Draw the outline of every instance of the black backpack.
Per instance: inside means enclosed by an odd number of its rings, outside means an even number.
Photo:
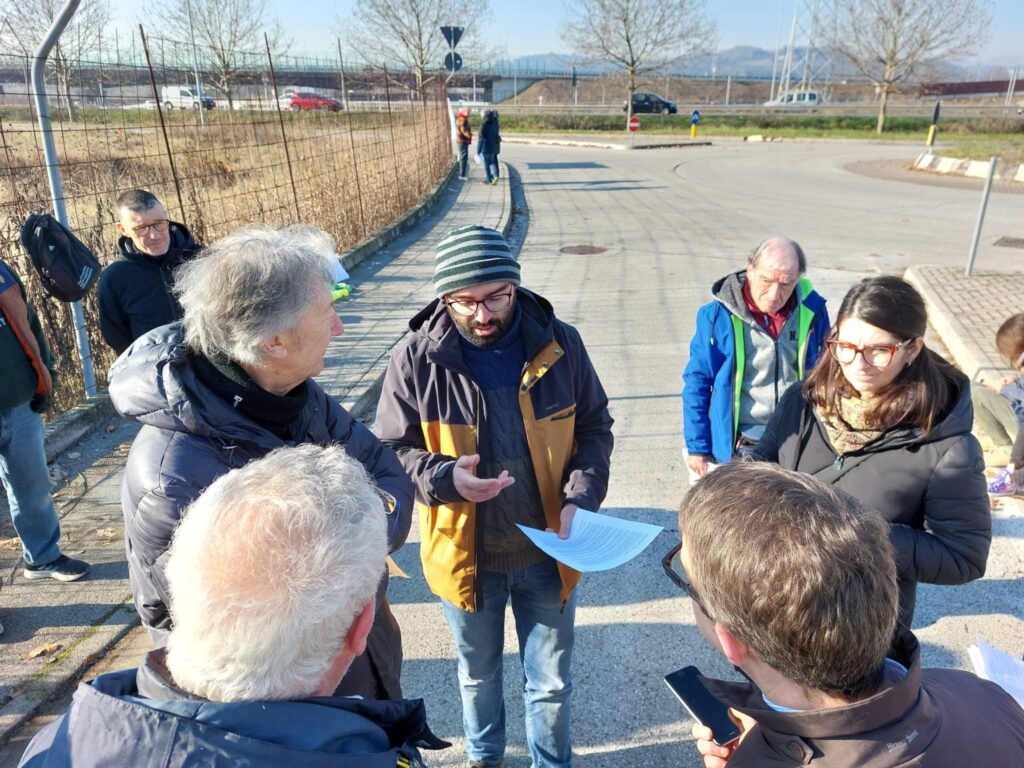
[[[44,213],[30,215],[20,229],[20,240],[40,277],[43,289],[50,296],[63,302],[76,302],[83,298],[98,278],[101,266],[94,254],[68,229],[52,216]]]

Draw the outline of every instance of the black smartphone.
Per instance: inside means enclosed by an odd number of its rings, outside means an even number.
[[[698,679],[699,671],[695,666],[688,666],[664,676],[665,682],[695,720],[710,729],[713,734],[713,741],[716,745],[724,746],[737,739],[741,734],[740,729],[729,716],[727,706],[710,692]]]

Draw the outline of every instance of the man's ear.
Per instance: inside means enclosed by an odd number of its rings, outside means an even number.
[[[717,637],[723,654],[733,665],[742,667],[749,657],[750,653],[748,646],[729,631],[726,627],[721,624],[716,622],[714,628]]]
[[[128,234],[125,228],[120,221],[116,221],[115,226],[118,232],[122,235],[127,236]]]
[[[269,340],[260,345],[260,351],[263,358],[275,358],[279,359],[287,357],[288,353],[288,348],[284,339],[283,334],[277,334]]]
[[[372,628],[375,616],[375,603],[371,599],[356,618],[346,634],[345,643],[346,649],[352,653],[354,657],[362,654],[365,650],[368,635]]]

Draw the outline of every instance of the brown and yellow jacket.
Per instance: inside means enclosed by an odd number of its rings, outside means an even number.
[[[458,331],[440,300],[435,300],[410,321],[411,332],[393,352],[383,386],[374,430],[384,443],[394,449],[414,484],[420,512],[421,556],[425,575],[432,592],[469,612],[479,608],[476,578],[480,534],[473,503],[463,499],[454,487],[452,473],[457,457],[477,453],[482,394],[462,356]],[[613,438],[605,393],[577,330],[555,318],[549,301],[519,287],[516,298],[522,312],[521,332],[527,361],[520,380],[519,404],[547,525],[558,530],[560,510],[567,502],[595,512],[606,495]],[[581,574],[559,563],[564,603],[578,582]]]

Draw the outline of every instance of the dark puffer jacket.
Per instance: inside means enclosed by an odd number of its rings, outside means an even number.
[[[68,712],[35,735],[19,764],[20,768],[83,768],[102,767],[163,768],[188,765],[218,767],[278,768],[285,765],[308,768],[391,768],[402,765],[423,768],[419,748],[439,749],[449,745],[433,735],[426,723],[423,700],[369,701],[340,697],[315,697],[286,701],[211,702],[194,698],[145,674],[146,667],[104,674],[91,682],[79,684]]]
[[[178,323],[154,330],[132,346],[111,368],[109,394],[119,414],[144,425],[131,447],[123,481],[122,500],[130,581],[137,610],[156,644],[162,645],[170,628],[169,597],[164,571],[172,534],[186,507],[218,477],[287,443],[234,408],[198,379]],[[395,498],[397,508],[389,517],[388,539],[391,552],[402,546],[409,531],[415,490],[393,451],[382,444],[312,380],[308,380],[309,398],[294,432],[305,436],[299,443],[340,444],[366,467],[380,488]],[[370,672],[390,698],[400,697],[401,642],[398,627],[383,597],[386,579],[382,584],[374,627],[368,640],[368,653],[356,660],[340,691],[379,698],[373,686],[358,684],[353,691],[346,684]]]
[[[956,382],[958,389],[949,412],[927,437],[919,428],[893,428],[862,450],[846,455],[845,462],[865,453],[869,457],[843,474],[833,485],[880,512],[891,523],[890,537],[895,549],[899,581],[901,619],[908,628],[913,620],[917,583],[962,584],[984,576],[991,539],[991,513],[987,494],[982,448],[971,432],[973,417],[969,380],[958,374]],[[783,397],[755,451],[755,458],[776,462],[785,468],[813,474],[836,462],[838,456],[811,404],[806,401],[799,385],[792,386]]]
[[[118,242],[120,257],[101,272],[98,294],[101,332],[104,340],[120,355],[133,341],[154,328],[178,321],[182,316],[182,309],[172,293],[174,269],[194,257],[201,249],[184,225],[170,222],[170,246],[165,256],[155,257],[138,252],[129,237],[121,237]]]

